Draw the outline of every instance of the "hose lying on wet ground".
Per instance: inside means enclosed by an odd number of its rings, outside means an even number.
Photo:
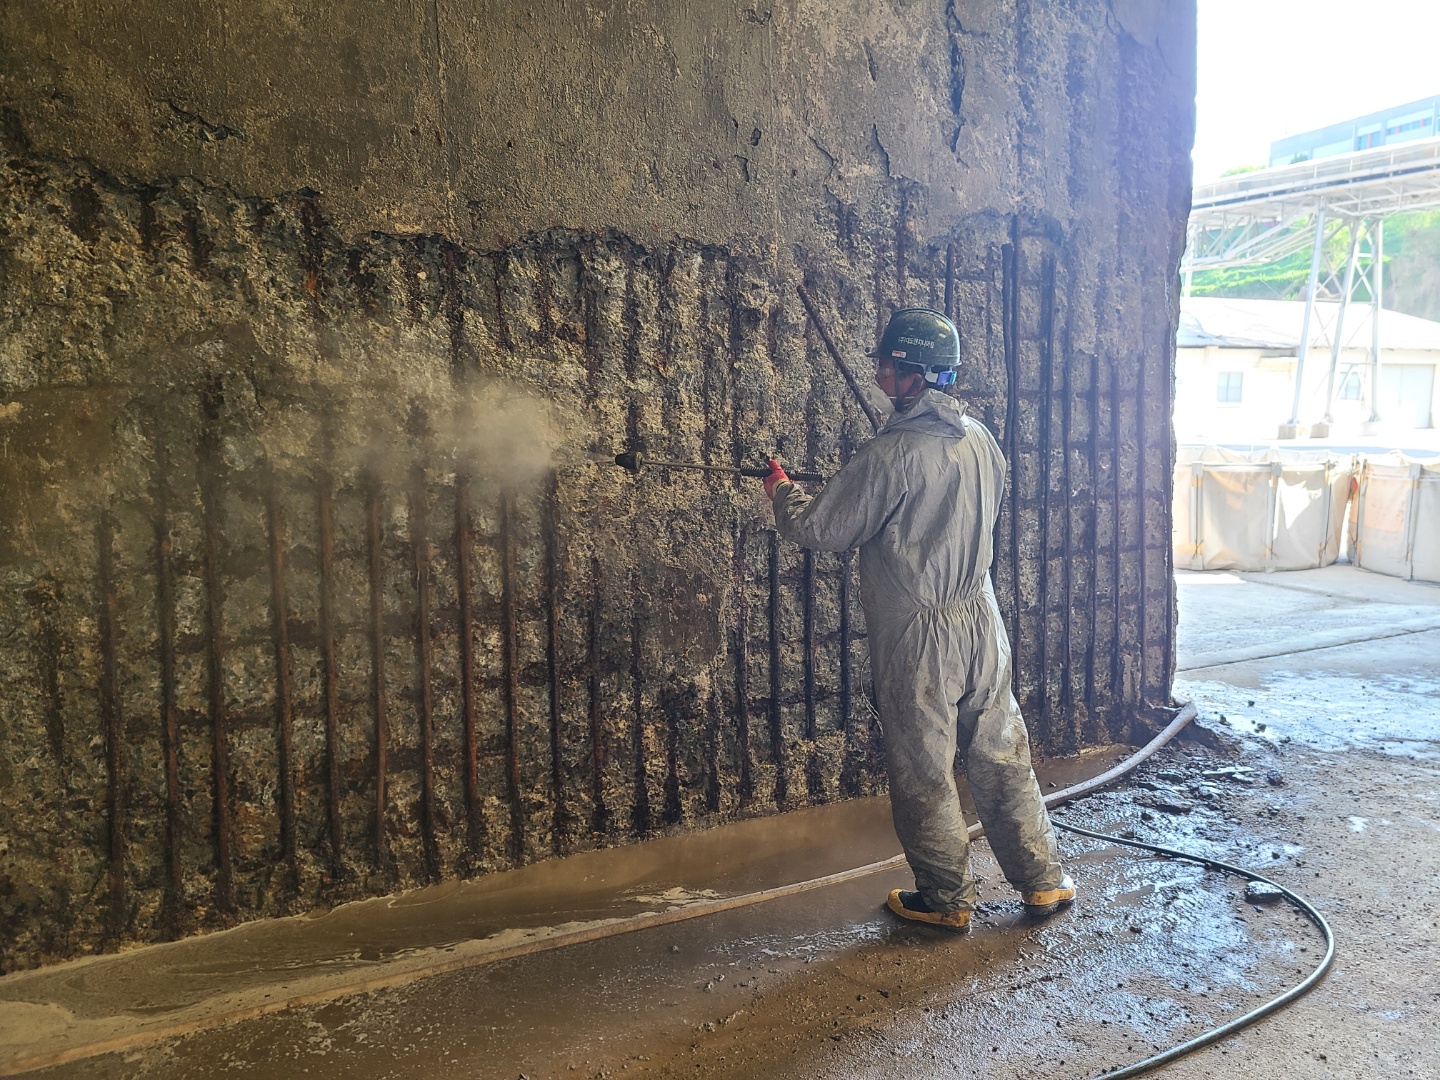
[[[1052,818],[1053,825],[1063,830],[1108,842],[1145,850],[1168,857],[1185,860],[1271,886],[1307,915],[1322,933],[1326,944],[1326,950],[1319,964],[1304,980],[1268,1002],[1226,1023],[1211,1029],[1192,1039],[1133,1064],[1101,1074],[1108,1080],[1139,1076],[1197,1050],[1210,1045],[1275,1012],[1301,997],[1317,984],[1331,965],[1335,954],[1335,943],[1332,930],[1320,912],[1302,897],[1264,875],[1224,862],[1158,845],[1093,831]]]
[[[0,1064],[0,1077],[104,1054],[124,1051],[290,1009],[318,1005],[362,993],[409,984],[429,977],[733,910],[838,884],[905,866],[905,856],[899,856],[801,882],[744,894],[696,902],[659,912],[651,912],[562,932],[473,955],[406,970],[379,973],[320,990],[216,1014],[165,1024],[106,1040]],[[1289,1004],[1312,988],[1323,976],[1335,956],[1333,933],[1321,914],[1303,898],[1258,873],[1196,855],[1117,836],[1094,832],[1056,820],[1054,825],[1067,831],[1192,862],[1274,886],[1314,922],[1326,939],[1326,952],[1319,965],[1304,981],[1259,1008],[1173,1048],[1129,1066],[1103,1074],[1108,1079],[1137,1076],[1215,1042]],[[1185,705],[1173,720],[1145,746],[1103,774],[1045,796],[1045,806],[1053,807],[1091,793],[1128,774],[1173,739],[1197,716],[1194,703]],[[969,829],[971,840],[984,833],[978,823]]]

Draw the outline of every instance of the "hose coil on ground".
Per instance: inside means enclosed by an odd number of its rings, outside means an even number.
[[[1192,1039],[1133,1064],[1100,1074],[1108,1080],[1139,1076],[1212,1044],[1270,1015],[1304,995],[1321,980],[1332,964],[1335,954],[1335,941],[1332,929],[1318,910],[1305,899],[1286,887],[1261,874],[1231,864],[1171,848],[1090,830],[1052,818],[1052,824],[1064,831],[1147,851],[1167,857],[1191,862],[1271,886],[1281,893],[1313,922],[1323,935],[1327,948],[1317,967],[1302,981],[1275,998],[1235,1019],[1211,1029]]]

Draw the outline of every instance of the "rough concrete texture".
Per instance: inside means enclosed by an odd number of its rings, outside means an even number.
[[[0,15],[0,273],[0,671],[0,966],[5,969],[531,861],[552,853],[874,790],[879,783],[852,560],[778,545],[756,485],[596,465],[587,455],[637,444],[669,457],[756,464],[767,454],[833,471],[871,430],[832,362],[826,336],[854,363],[894,305],[926,302],[953,312],[963,328],[962,393],[1002,440],[1013,466],[995,577],[1017,652],[1017,687],[1042,751],[1115,740],[1169,701],[1172,656],[1169,376],[1177,265],[1189,188],[1194,11],[1189,3],[719,5],[703,12],[650,7],[270,6],[263,14],[159,0],[142,6],[8,5]]]
[[[1287,902],[1267,903],[1235,877],[1069,834],[1060,840],[1080,892],[1075,905],[1039,923],[1024,916],[982,840],[976,866],[988,886],[972,930],[964,936],[897,920],[880,904],[889,887],[906,885],[904,868],[707,917],[334,999],[33,1073],[48,1078],[317,1075],[396,1079],[441,1074],[512,1080],[516,1077],[891,1078],[896,1077],[1090,1079],[1234,1019],[1303,979],[1324,954],[1319,930]],[[1281,1012],[1155,1073],[1168,1078],[1434,1079],[1435,988],[1440,900],[1426,885],[1438,874],[1440,708],[1434,653],[1440,645],[1440,589],[1336,566],[1286,574],[1178,573],[1180,636],[1176,693],[1201,705],[1201,721],[1112,788],[1065,806],[1056,817],[1121,836],[1173,846],[1262,872],[1313,902],[1335,930],[1338,958],[1320,985]],[[880,800],[861,799],[575,857],[583,872],[563,873],[564,859],[410,894],[378,916],[359,903],[315,919],[269,921],[222,934],[80,961],[0,981],[0,1032],[36,1039],[35,1052],[175,1020],[204,993],[276,998],[308,989],[306,977],[345,968],[369,976],[425,952],[383,954],[399,942],[448,944],[439,957],[506,940],[496,929],[615,914],[622,904],[679,902],[701,884],[726,893],[824,873],[895,850]],[[1325,621],[1351,628],[1345,645],[1284,640],[1275,628]],[[1069,770],[1115,759],[1114,748],[1041,764],[1041,784],[1076,780]],[[1391,633],[1428,610],[1432,628]],[[459,897],[484,893],[482,920]],[[313,950],[329,948],[333,961],[316,965]]]

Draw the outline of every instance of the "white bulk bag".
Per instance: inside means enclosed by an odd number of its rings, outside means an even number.
[[[1360,474],[1358,490],[1351,516],[1351,545],[1356,566],[1390,576],[1440,583],[1440,463],[1428,463],[1395,453],[1367,460]]]
[[[1337,560],[1354,469],[1354,459],[1322,451],[1280,451],[1234,452],[1215,447],[1187,448],[1178,451],[1173,503],[1175,566],[1199,570],[1232,569],[1253,571],[1303,569],[1327,565]]]

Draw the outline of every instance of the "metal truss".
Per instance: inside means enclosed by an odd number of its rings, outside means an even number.
[[[1298,432],[1305,368],[1310,346],[1312,320],[1316,318],[1315,299],[1320,292],[1340,298],[1333,325],[1323,328],[1331,344],[1322,418],[1312,434],[1326,435],[1331,424],[1340,358],[1345,345],[1344,324],[1352,302],[1362,298],[1371,307],[1370,386],[1365,396],[1370,406],[1369,423],[1379,422],[1378,402],[1380,375],[1380,320],[1383,284],[1383,218],[1329,220],[1322,209],[1315,213],[1312,256],[1298,350],[1291,414],[1286,427],[1292,435]],[[1345,260],[1332,264],[1327,253],[1327,241],[1343,229],[1349,233]]]
[[[1312,257],[1298,351],[1290,421],[1280,429],[1281,438],[1298,435],[1304,380],[1317,292],[1340,297],[1333,326],[1327,328],[1331,345],[1322,419],[1312,428],[1312,435],[1328,435],[1337,387],[1344,323],[1351,304],[1359,298],[1371,306],[1368,402],[1370,424],[1378,423],[1381,358],[1380,325],[1383,284],[1383,224],[1385,216],[1440,206],[1440,137],[1247,173],[1194,188],[1186,251],[1181,266],[1187,296],[1193,271],[1275,261],[1310,247]],[[1325,250],[1342,231],[1349,232],[1345,261],[1332,265]]]

